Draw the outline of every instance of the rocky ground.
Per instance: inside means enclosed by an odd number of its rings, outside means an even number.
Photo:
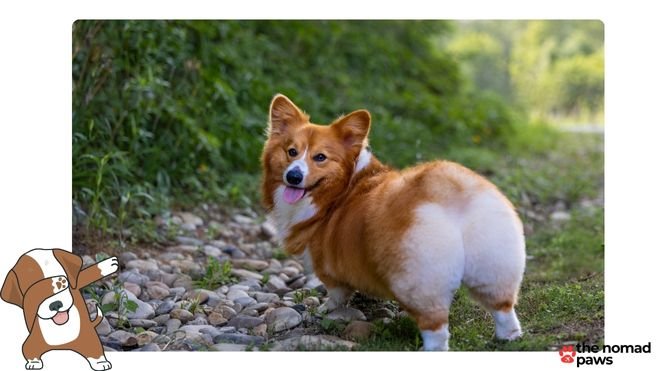
[[[405,313],[399,313],[394,304],[356,296],[348,307],[326,314],[318,314],[317,309],[325,299],[326,289],[314,275],[304,269],[300,261],[285,255],[274,240],[275,228],[250,210],[233,211],[229,214],[204,206],[193,213],[181,212],[157,218],[158,232],[174,241],[172,245],[119,252],[120,269],[118,273],[85,289],[84,294],[91,312],[95,313],[94,307],[98,302],[106,316],[96,329],[107,351],[165,351],[198,350],[234,351],[249,350],[338,350],[359,349],[358,341],[369,337],[375,320],[386,322]],[[102,251],[93,255],[82,255],[86,265],[91,264],[114,252]]]

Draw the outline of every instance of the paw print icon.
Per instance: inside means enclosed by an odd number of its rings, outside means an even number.
[[[559,356],[561,357],[561,361],[564,363],[573,363],[574,361],[574,357],[576,356],[576,352],[573,347],[572,345],[568,346],[563,346],[561,350],[559,352]]]

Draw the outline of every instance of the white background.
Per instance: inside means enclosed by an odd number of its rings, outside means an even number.
[[[656,290],[657,278],[657,233],[659,229],[658,134],[658,101],[657,14],[647,1],[606,2],[602,1],[464,1],[448,2],[408,0],[391,4],[374,1],[268,1],[210,2],[192,1],[115,1],[103,4],[87,1],[3,1],[0,7],[0,132],[0,276],[4,277],[21,253],[34,248],[71,248],[71,25],[77,19],[102,18],[200,18],[209,19],[240,18],[292,18],[523,19],[599,19],[605,22],[606,72],[606,315],[606,344],[612,344],[657,342]],[[556,352],[440,353],[206,353],[107,353],[114,370],[178,370],[207,369],[320,370],[341,368],[404,369],[414,368],[444,370],[459,368],[490,369],[564,369],[576,366],[561,364]],[[20,347],[27,335],[21,309],[0,301],[0,357],[2,370],[21,370],[24,366]],[[44,356],[45,370],[89,370],[85,360],[72,352],[51,352]],[[590,366],[614,369],[656,369],[658,347],[652,355],[614,356],[614,366]]]

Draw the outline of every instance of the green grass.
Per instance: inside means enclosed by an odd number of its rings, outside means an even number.
[[[195,287],[213,290],[223,285],[237,282],[237,279],[231,274],[232,266],[231,261],[227,261],[220,263],[215,257],[208,257],[206,270],[204,275],[198,280],[194,281]]]

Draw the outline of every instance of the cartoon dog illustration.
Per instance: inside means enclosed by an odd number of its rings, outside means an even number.
[[[112,364],[105,358],[103,346],[94,328],[102,321],[102,311],[97,307],[97,317],[92,322],[80,289],[117,271],[119,262],[115,256],[81,270],[83,261],[79,256],[61,249],[34,249],[21,256],[15,265],[8,273],[1,290],[1,299],[22,308],[29,334],[21,350],[27,362],[25,368],[30,370],[43,368],[41,356],[51,350],[72,350],[85,357],[93,370],[109,370]]]

